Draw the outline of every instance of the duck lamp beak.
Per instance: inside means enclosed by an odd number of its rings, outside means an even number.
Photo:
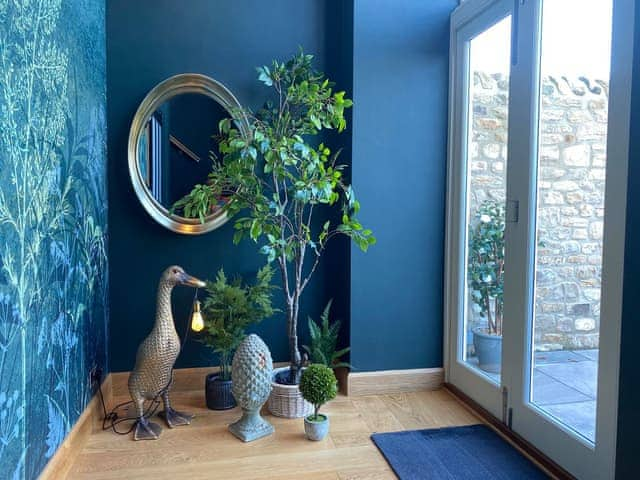
[[[180,282],[182,285],[189,286],[195,288],[203,288],[206,286],[205,282],[197,278],[192,276],[185,273],[183,273],[180,278]]]

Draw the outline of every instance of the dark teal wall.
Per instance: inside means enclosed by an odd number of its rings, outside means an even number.
[[[95,367],[106,368],[106,311],[107,289],[106,237],[107,217],[106,196],[105,49],[104,2],[100,0],[36,0],[0,3],[0,153],[0,478],[34,479],[53,455],[86,406],[92,394],[88,373]]]
[[[640,336],[640,323],[638,313],[638,295],[640,291],[640,253],[638,249],[640,242],[640,5],[636,1],[635,22],[635,30],[631,116],[628,181],[627,216],[624,275],[621,345],[618,430],[616,468],[616,479],[637,479],[640,466],[638,456],[640,421],[640,391],[637,340]]]
[[[258,106],[267,91],[256,81],[255,67],[293,54],[299,46],[316,55],[318,67],[337,79],[349,79],[349,66],[341,62],[346,56],[341,45],[343,14],[350,1],[234,0],[180,2],[173,0],[112,0],[107,3],[107,61],[109,144],[110,252],[111,291],[110,340],[111,364],[113,371],[132,369],[137,346],[151,328],[154,319],[156,284],[163,269],[170,264],[179,264],[195,276],[211,278],[221,265],[230,273],[251,275],[264,263],[254,243],[246,242],[234,247],[231,242],[233,229],[230,223],[207,235],[195,237],[177,235],[156,224],[140,206],[129,181],[126,147],[130,123],[140,101],[152,87],[169,76],[186,72],[196,72],[211,76],[225,84],[243,104],[254,108]],[[348,317],[348,244],[338,242],[330,250],[304,297],[303,327],[307,313],[318,317],[325,302],[336,296],[336,314],[347,321]],[[270,346],[275,360],[287,360],[286,333],[283,317],[279,316],[260,325],[257,329]],[[180,367],[215,364],[212,355],[199,344],[190,341],[178,362]],[[178,333],[184,332],[193,292],[184,288],[174,293],[174,310]],[[338,141],[348,143],[348,133]],[[349,92],[350,85],[342,85]]]
[[[454,0],[414,1],[356,0],[354,12],[354,49],[353,184],[363,206],[362,222],[375,231],[378,242],[366,255],[352,248],[351,273],[351,328],[352,364],[359,370],[377,370],[442,366],[442,339],[443,267],[447,118],[449,15],[458,3]]]
[[[169,0],[132,2],[112,0],[107,5],[108,59],[111,243],[111,348],[113,370],[130,370],[137,345],[152,326],[157,277],[166,265],[177,262],[196,275],[210,277],[221,264],[228,271],[250,275],[263,262],[249,242],[233,248],[231,224],[203,237],[180,237],[155,224],[140,207],[129,183],[126,159],[126,143],[131,117],[146,92],[165,77],[182,72],[201,72],[224,82],[245,105],[256,107],[264,92],[255,81],[253,67],[291,54],[299,44],[316,55],[319,67],[349,93],[355,91],[353,152],[351,130],[329,142],[344,147],[343,162],[355,158],[353,180],[363,205],[362,220],[373,228],[379,243],[366,254],[351,252],[347,241],[338,241],[328,253],[311,289],[305,294],[302,324],[308,312],[316,317],[326,300],[334,297],[335,315],[344,321],[343,341],[351,338],[354,368],[362,370],[439,366],[442,362],[442,271],[446,142],[446,100],[448,68],[448,16],[456,1],[417,2],[408,0],[393,3],[393,15],[380,14],[392,5],[385,1],[357,1],[333,1],[219,2],[193,1],[187,10]],[[257,327],[279,361],[287,358],[283,321],[281,317]],[[179,361],[178,366],[207,365],[215,361],[200,345],[190,342]],[[174,302],[179,332],[184,331],[191,293],[187,291],[177,291]]]

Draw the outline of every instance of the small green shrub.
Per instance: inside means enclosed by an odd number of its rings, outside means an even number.
[[[304,370],[301,377],[299,388],[304,398],[314,406],[314,414],[308,418],[312,421],[319,420],[319,410],[322,405],[331,400],[337,395],[337,380],[332,369],[324,365],[318,364],[312,364]]]
[[[245,330],[250,324],[257,323],[273,314],[277,311],[272,307],[271,300],[273,269],[267,265],[257,272],[255,284],[251,285],[243,285],[241,277],[237,276],[229,282],[222,268],[218,271],[215,282],[207,282],[205,299],[203,309],[205,327],[199,340],[220,355],[221,379],[226,380],[231,380],[231,362],[233,353],[245,336]]]
[[[329,314],[332,302],[331,299],[327,304],[320,318],[320,323],[316,323],[309,317],[308,322],[311,342],[309,346],[305,345],[303,347],[308,354],[312,363],[321,364],[332,368],[343,367],[351,367],[350,363],[342,362],[339,359],[348,352],[351,348],[347,347],[336,351],[341,322],[337,321],[330,323]]]

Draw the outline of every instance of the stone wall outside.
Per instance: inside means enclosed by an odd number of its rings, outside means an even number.
[[[608,85],[600,81],[546,77],[542,83],[542,97],[538,184],[539,222],[535,337],[536,350],[549,350],[597,348],[599,336],[600,293],[602,253],[601,248],[603,220],[608,94]],[[508,83],[502,75],[475,73],[474,78],[470,151],[470,213],[485,199],[505,200]]]

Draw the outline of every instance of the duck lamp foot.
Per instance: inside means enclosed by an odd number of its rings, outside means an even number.
[[[146,418],[142,417],[137,420],[135,429],[133,439],[137,441],[140,440],[157,440],[160,436],[162,429],[157,423],[149,422]]]
[[[182,412],[177,411],[172,408],[168,408],[159,413],[158,416],[164,420],[169,428],[173,428],[177,426],[189,425],[194,417],[194,415]]]

